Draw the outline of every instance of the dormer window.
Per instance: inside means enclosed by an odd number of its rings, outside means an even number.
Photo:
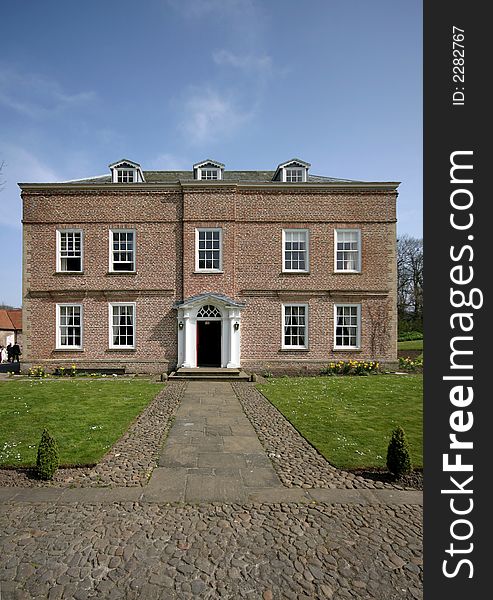
[[[279,181],[289,183],[300,183],[308,181],[308,170],[311,165],[299,159],[293,159],[279,165],[276,170],[273,179],[275,181]]]
[[[224,164],[208,159],[194,165],[193,164],[194,179],[206,181],[219,180],[223,179]]]
[[[292,168],[288,168],[290,169],[285,169],[285,181],[288,182],[303,182],[304,180],[304,170],[298,168],[294,169]]]
[[[219,180],[220,178],[220,170],[218,169],[200,169],[200,175],[199,179],[204,180]]]
[[[117,178],[117,182],[120,183],[131,183],[135,181],[136,179],[136,174],[135,170],[122,169],[118,169],[116,170]]]
[[[112,183],[132,183],[143,182],[145,181],[142,170],[139,164],[125,159],[123,159],[115,163],[109,165],[112,175]]]

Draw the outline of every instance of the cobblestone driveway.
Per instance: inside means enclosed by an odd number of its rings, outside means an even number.
[[[195,598],[326,599],[374,598],[380,600],[421,598],[420,506],[301,505],[291,504],[176,506],[137,503],[50,505],[52,504],[0,504],[0,585],[2,600],[31,598],[48,599],[64,598],[187,599]]]
[[[371,490],[357,480],[344,482],[330,469],[324,472],[287,429],[283,434],[305,457],[305,464],[320,470],[305,480],[298,461],[293,469],[302,484],[290,479],[289,465],[277,465],[285,486],[275,482],[268,488],[249,487],[241,462],[238,469],[244,480],[242,499],[210,503],[206,487],[198,504],[164,502],[177,492],[167,473],[182,481],[208,481],[208,477],[237,478],[235,466],[213,467],[211,473],[202,474],[201,460],[239,460],[244,452],[251,456],[248,426],[234,408],[231,424],[212,422],[210,416],[187,412],[185,420],[177,416],[176,427],[191,430],[186,444],[170,435],[168,447],[175,450],[162,456],[149,485],[141,488],[120,469],[118,476],[126,487],[70,489],[68,480],[60,487],[42,488],[0,487],[0,600],[27,599],[175,599],[228,599],[247,598],[265,600],[290,599],[377,600],[418,599],[422,598],[421,493],[394,489]],[[149,414],[158,409],[164,423],[168,422],[178,399],[178,388],[169,391]],[[130,432],[131,448],[137,448],[137,431],[146,431],[145,418]],[[229,488],[226,484],[220,496],[227,498]],[[218,397],[219,387],[214,394],[216,403],[226,401]],[[237,427],[238,440],[228,439]],[[267,447],[271,442],[265,434],[261,439]],[[338,489],[328,489],[331,481],[337,482]],[[146,447],[146,455],[153,456],[152,446]],[[259,412],[261,403],[250,404]],[[148,457],[139,469],[146,468]],[[244,409],[248,399],[243,395]]]

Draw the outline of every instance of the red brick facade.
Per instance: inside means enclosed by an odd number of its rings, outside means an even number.
[[[24,335],[23,357],[26,368],[33,364],[45,364],[50,368],[72,362],[82,368],[108,368],[125,367],[128,372],[164,372],[176,368],[178,357],[178,322],[175,304],[203,293],[221,294],[241,304],[240,365],[247,370],[315,370],[335,359],[376,359],[390,363],[396,360],[396,275],[395,234],[397,184],[318,182],[297,183],[232,181],[178,181],[174,182],[122,184],[112,183],[22,184],[24,243],[23,293]],[[109,304],[113,302],[135,302],[135,349],[111,349],[109,342]],[[222,232],[222,273],[196,273],[196,228],[221,228]],[[360,305],[360,348],[350,350],[334,350],[335,331],[334,310],[334,303]],[[361,231],[361,268],[359,273],[335,273],[334,255],[335,229],[356,229]],[[284,273],[282,231],[291,227],[309,230],[309,273]],[[79,350],[57,349],[56,304],[81,304],[83,341]],[[283,349],[282,303],[308,304],[307,349],[300,350]],[[83,273],[57,272],[57,230],[74,229],[83,231]],[[135,231],[135,273],[110,272],[110,229],[131,229]]]

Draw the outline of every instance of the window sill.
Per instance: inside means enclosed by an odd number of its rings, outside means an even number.
[[[84,271],[57,271],[53,274],[56,276],[83,276],[85,275]]]
[[[310,271],[283,271],[282,270],[281,275],[296,275],[294,276],[306,275],[304,276],[310,275]]]
[[[362,352],[362,349],[359,347],[344,347],[340,348],[338,347],[334,347],[333,350],[333,352]]]
[[[224,271],[222,270],[207,270],[203,269],[205,270],[197,270],[193,271],[193,274],[224,274]]]
[[[135,352],[137,348],[133,347],[122,347],[120,348],[109,348],[105,351],[108,352]]]
[[[333,274],[361,274],[362,272],[361,270],[357,271],[345,270],[335,270],[334,269]]]
[[[52,351],[55,352],[84,352],[84,348],[56,348]]]
[[[137,271],[109,271],[105,274],[109,276],[133,275],[137,275]]]
[[[279,352],[308,352],[311,350],[308,348],[304,348],[298,347],[300,348],[281,348],[280,347]]]

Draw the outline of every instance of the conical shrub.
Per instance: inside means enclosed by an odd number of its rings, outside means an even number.
[[[44,429],[41,438],[38,448],[36,467],[38,477],[43,480],[51,480],[59,467],[59,454],[57,442],[50,434],[47,429]]]
[[[397,477],[411,473],[412,465],[404,430],[399,426],[394,429],[388,446],[387,457],[387,467],[389,471]]]

